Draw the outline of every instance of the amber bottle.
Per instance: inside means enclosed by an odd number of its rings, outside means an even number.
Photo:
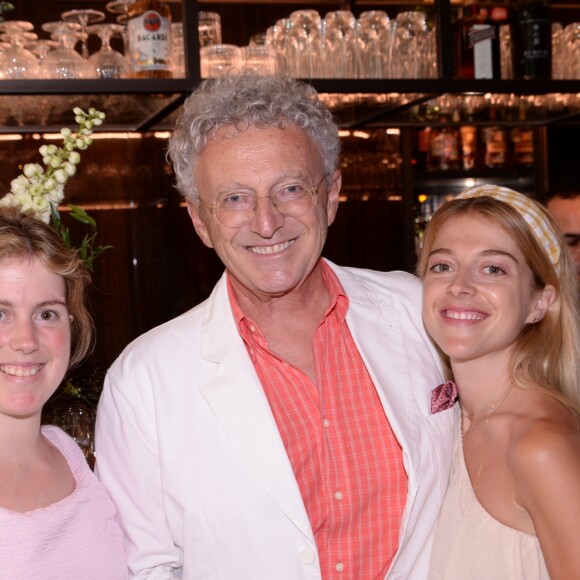
[[[127,23],[129,54],[134,78],[167,78],[172,77],[171,62],[172,47],[171,40],[171,13],[169,5],[161,0],[136,0],[129,4],[127,15],[128,19]]]

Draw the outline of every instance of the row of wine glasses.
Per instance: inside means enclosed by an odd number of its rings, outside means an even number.
[[[51,79],[120,78],[130,76],[130,66],[123,54],[111,48],[110,40],[113,35],[122,33],[122,26],[115,23],[88,25],[62,19],[58,21],[43,23],[42,30],[50,34],[50,39],[39,39],[33,28],[32,23],[25,21],[8,21],[0,22],[0,78],[11,79],[44,78]],[[86,39],[91,34],[99,35],[102,44],[99,50],[86,58],[74,48],[80,40],[82,52],[86,44]]]

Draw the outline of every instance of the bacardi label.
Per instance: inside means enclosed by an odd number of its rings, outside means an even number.
[[[149,10],[140,15],[130,19],[127,24],[128,32],[130,58],[133,70],[137,72],[150,71],[170,71],[171,65],[171,28],[169,20],[153,10]]]

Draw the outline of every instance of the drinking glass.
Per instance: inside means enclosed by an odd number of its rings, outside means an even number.
[[[292,75],[294,71],[294,62],[292,59],[296,52],[296,44],[294,39],[290,32],[292,27],[291,21],[287,18],[277,20],[274,25],[268,28],[266,32],[266,45],[270,46],[274,52],[276,60],[276,68],[279,73],[286,75]]]
[[[245,73],[252,73],[260,75],[272,75],[276,73],[276,59],[275,54],[272,48],[266,45],[255,44],[244,47],[243,51],[245,63]]]
[[[56,79],[79,79],[94,78],[96,74],[93,66],[74,50],[74,47],[82,33],[82,28],[80,24],[74,22],[56,21],[42,24],[43,30],[51,33],[51,36],[59,41],[59,46],[51,51],[42,62],[40,69],[41,78]]]
[[[425,15],[417,11],[410,11],[397,14],[395,21],[395,28],[390,63],[391,61],[391,78],[419,78],[421,69],[420,64],[423,57],[423,53],[427,30]]]
[[[39,65],[44,60],[50,51],[59,46],[59,42],[55,40],[47,39],[37,39],[39,38],[28,41],[24,46],[33,53],[39,60]]]
[[[100,50],[94,53],[89,57],[88,62],[93,65],[98,78],[106,79],[119,78],[129,78],[131,69],[130,64],[124,55],[117,51],[112,49],[110,42],[111,37],[116,34],[122,35],[123,29],[123,25],[112,23],[96,24],[87,27],[88,34],[97,34],[101,41],[101,45]]]
[[[292,50],[293,53],[288,54],[289,61],[292,65],[292,72],[294,77],[299,78],[319,78],[321,75],[321,56],[320,39],[321,17],[317,10],[299,10],[291,13],[289,19],[291,24],[291,28],[285,32],[290,34],[293,40],[293,43],[287,43],[287,51]]]
[[[222,44],[221,18],[218,12],[200,11],[198,14],[198,24],[199,44],[200,48],[208,46]]]
[[[110,0],[106,5],[106,10],[114,14],[127,14],[130,3],[134,0]]]
[[[355,78],[358,74],[360,67],[358,51],[355,34],[355,24],[356,20],[352,12],[348,10],[329,11],[325,16],[321,28],[322,33],[321,46],[322,62],[324,71],[319,71],[319,77],[321,72],[331,78]]]
[[[105,19],[105,13],[99,10],[89,9],[74,9],[62,13],[61,16],[62,20],[66,22],[74,22],[80,24],[81,28],[81,54],[84,59],[88,59],[89,54],[87,42],[87,26],[94,23],[101,22]]]
[[[561,55],[553,55],[558,59],[562,61],[562,64],[557,63],[556,69],[561,68],[563,74],[561,78],[572,79],[580,79],[580,22],[574,22],[569,24],[564,28],[562,38],[563,49]]]
[[[390,52],[391,38],[391,31],[390,20],[386,12],[378,10],[362,12],[359,16],[358,21],[357,34],[359,47],[362,57],[362,70],[360,76],[362,78],[386,78],[388,75],[388,56]]]
[[[0,66],[6,79],[25,79],[38,77],[39,65],[37,57],[25,47],[25,43],[38,37],[31,32],[34,28],[33,24],[27,21],[5,21],[0,23],[0,31],[4,32],[0,38],[4,41],[8,41],[10,46],[1,52]]]
[[[185,63],[183,25],[181,22],[171,23],[172,54],[171,63],[172,61],[173,77],[176,78],[183,78],[186,76]]]
[[[123,32],[122,34],[124,50],[124,54],[127,55],[129,50],[127,29],[126,26],[128,18],[128,10],[130,3],[134,0],[112,0],[106,4],[106,10],[116,15],[116,21],[123,26]]]
[[[201,77],[206,78],[224,76],[229,74],[233,75],[242,73],[244,66],[244,61],[241,49],[237,46],[228,44],[220,44],[207,46],[200,48],[201,68]]]

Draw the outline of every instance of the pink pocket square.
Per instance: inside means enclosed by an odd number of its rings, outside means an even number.
[[[431,399],[431,415],[447,409],[451,408],[454,404],[458,397],[458,392],[457,387],[453,381],[448,381],[445,383],[440,385],[432,390]]]

